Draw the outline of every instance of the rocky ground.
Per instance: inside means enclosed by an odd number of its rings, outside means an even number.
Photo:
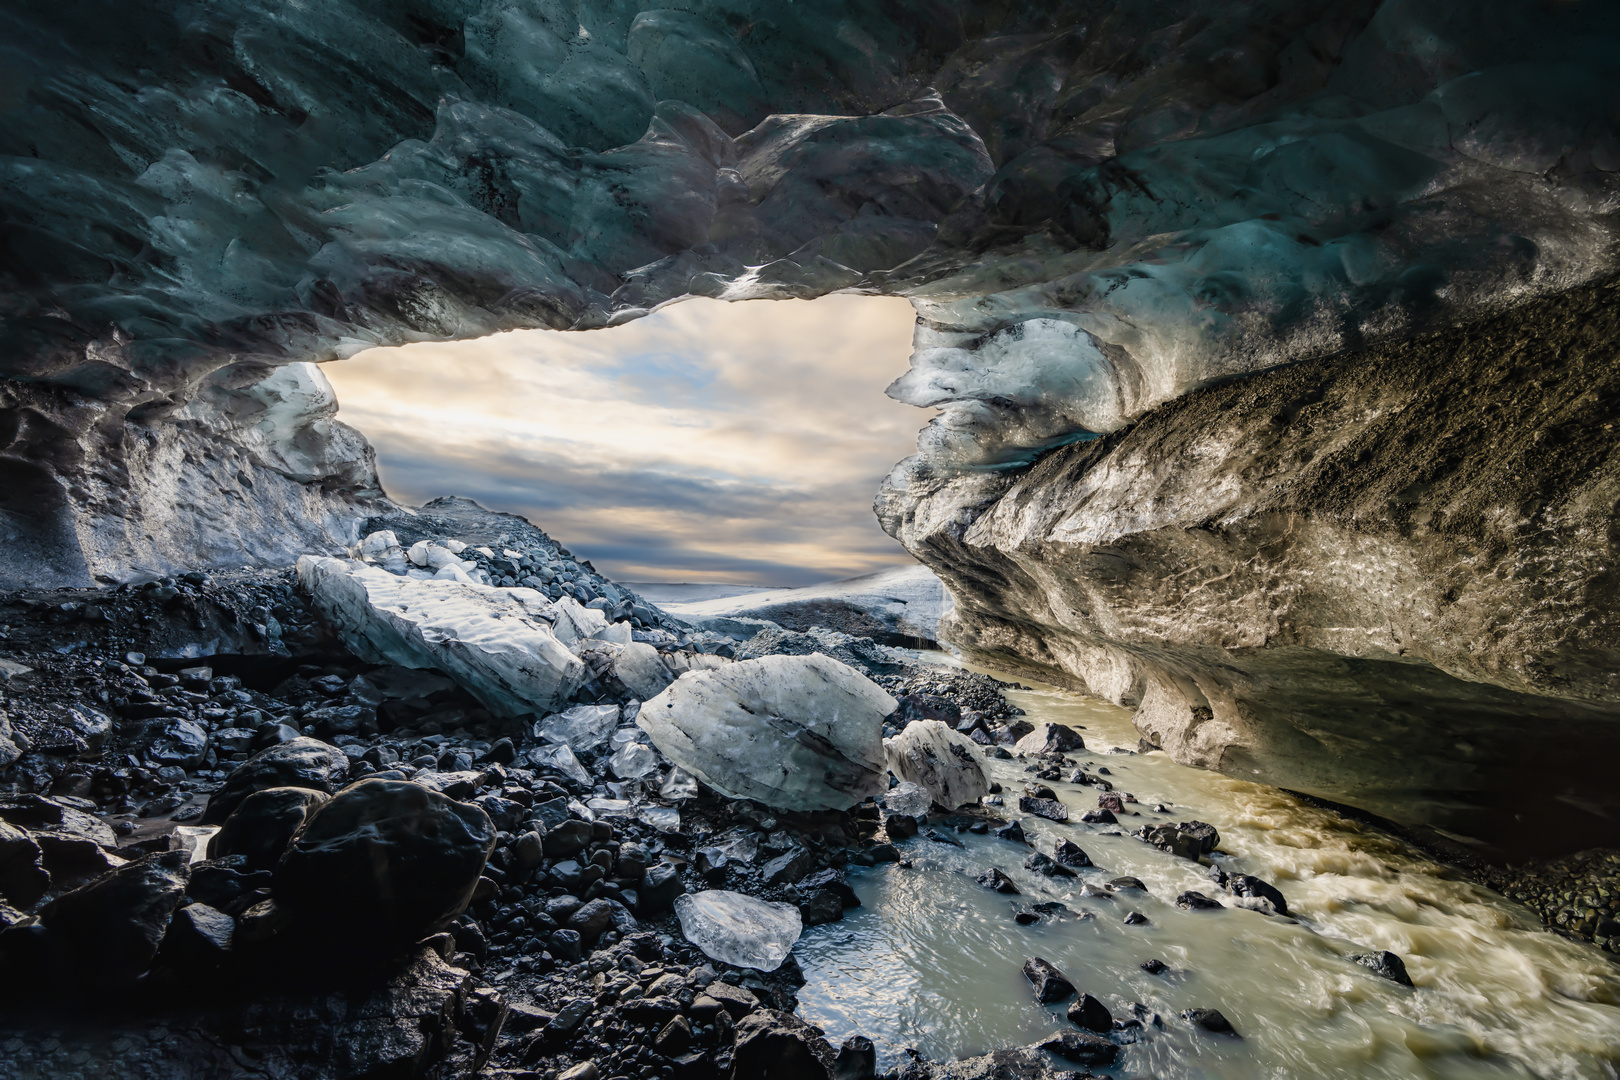
[[[542,722],[510,716],[445,675],[361,659],[314,612],[293,571],[238,570],[94,590],[23,591],[0,598],[0,980],[0,1076],[479,1076],[590,1080],[619,1077],[873,1077],[875,1056],[863,1039],[835,1048],[793,1016],[801,976],[791,956],[768,972],[715,959],[760,942],[716,946],[677,914],[683,897],[741,894],[804,926],[838,919],[856,900],[844,870],[903,858],[894,842],[916,834],[927,798],[910,815],[869,800],[849,810],[782,811],[720,794],[659,759],[627,726],[643,703],[623,681],[628,644],[591,642],[566,708]],[[930,738],[949,761],[946,729],[962,733],[996,756],[1033,753],[1035,781],[1064,768],[1062,729],[1036,733],[987,676],[916,664],[914,656],[829,630],[769,630],[744,643],[693,632],[602,577],[526,522],[444,500],[415,515],[367,523],[394,532],[406,572],[523,587],[604,615],[635,644],[650,646],[669,673],[721,671],[734,661],[824,653],[863,674],[898,700],[883,729],[905,753],[889,763],[904,779],[933,784]],[[1614,924],[1620,856],[1596,852],[1498,885],[1540,911],[1556,929],[1620,950]],[[1098,1036],[1080,1034],[1046,1052],[1028,1047],[943,1066],[916,1059],[895,1075],[909,1079],[1060,1076],[1065,1062],[1100,1063]],[[565,758],[537,734],[546,723],[601,728]],[[455,564],[431,568],[410,558],[419,541],[452,539],[464,545]],[[1195,858],[1205,839],[1193,822],[1144,839]],[[955,815],[931,824],[983,831],[1001,823],[988,815]],[[1274,902],[1263,881],[1220,883],[1253,903]],[[1061,811],[1033,782],[1019,809],[1037,814]]]

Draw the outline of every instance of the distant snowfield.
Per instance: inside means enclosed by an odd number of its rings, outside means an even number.
[[[770,592],[779,593],[794,591],[787,587],[776,587],[729,583],[652,582],[625,581],[621,583],[644,598],[669,610],[674,605],[690,604],[714,600],[719,600]]]
[[[924,566],[915,564],[794,589],[750,589],[745,586],[675,585],[664,588],[691,590],[684,596],[676,595],[662,601],[636,584],[630,585],[670,614],[694,625],[737,636],[749,632],[748,620],[773,621],[794,630],[818,624],[867,636],[938,641],[940,621],[952,606],[952,599],[940,579]],[[700,596],[701,590],[720,588],[736,590],[726,595]]]

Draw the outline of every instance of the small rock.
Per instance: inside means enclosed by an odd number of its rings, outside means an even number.
[[[1020,893],[1018,887],[1001,871],[997,868],[992,867],[980,874],[976,879],[980,885],[1003,894],[1016,895]]]
[[[1067,1031],[1052,1036],[1038,1044],[1039,1048],[1079,1064],[1103,1066],[1111,1064],[1117,1057],[1119,1048],[1108,1039],[1088,1032]]]
[[[1090,994],[1082,993],[1076,1002],[1068,1008],[1067,1018],[1081,1028],[1100,1033],[1107,1033],[1113,1029],[1114,1022],[1110,1011],[1097,999]]]
[[[1218,910],[1224,907],[1220,902],[1196,891],[1187,891],[1177,896],[1175,902],[1178,907],[1189,910]]]
[[[862,1035],[854,1035],[844,1041],[832,1067],[830,1080],[876,1080],[876,1050],[871,1040]]]
[[[1074,878],[1078,876],[1074,870],[1038,852],[1031,854],[1023,864],[1025,868],[1050,877]]]
[[[1039,957],[1027,959],[1023,966],[1023,973],[1034,989],[1039,1004],[1051,1004],[1065,1000],[1076,993],[1074,985],[1062,975],[1054,965]]]
[[[1055,799],[1026,797],[1019,798],[1019,809],[1023,812],[1056,822],[1067,822],[1069,818],[1068,809]]]
[[[1410,987],[1414,985],[1406,969],[1403,959],[1398,955],[1389,951],[1380,951],[1371,953],[1351,955],[1348,959],[1375,972],[1381,976],[1404,986]]]
[[[1071,841],[1066,839],[1058,841],[1053,850],[1053,858],[1065,866],[1078,869],[1090,867],[1094,864],[1085,851]]]
[[[1235,1036],[1239,1035],[1222,1013],[1214,1009],[1190,1009],[1183,1012],[1183,1017],[1194,1025],[1212,1033]]]

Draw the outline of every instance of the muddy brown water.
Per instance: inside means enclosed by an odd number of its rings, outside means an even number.
[[[1273,882],[1285,894],[1293,919],[1279,919],[1250,910],[1186,911],[1173,904],[1186,889],[1231,902],[1202,867],[1099,825],[1056,824],[1015,812],[1039,851],[1066,837],[1084,848],[1098,866],[1074,879],[1050,879],[1022,868],[1029,848],[990,837],[953,833],[961,848],[919,837],[900,845],[912,865],[859,870],[851,879],[864,904],[840,922],[808,930],[795,950],[809,980],[800,995],[802,1015],[837,1042],[858,1032],[874,1039],[887,1066],[899,1065],[908,1046],[939,1060],[1034,1042],[1071,1026],[1060,1005],[1040,1007],[1020,971],[1026,957],[1043,956],[1123,1020],[1137,1003],[1163,1018],[1163,1030],[1149,1024],[1106,1073],[1126,1078],[1600,1078],[1620,1076],[1620,968],[1598,949],[1547,933],[1534,914],[1382,832],[1304,803],[1280,790],[1176,764],[1164,755],[1119,753],[1138,742],[1128,711],[1053,687],[1008,692],[1030,719],[1083,726],[1088,752],[1077,755],[1088,772],[1106,766],[1116,790],[1136,795],[1117,831],[1128,833],[1143,824],[1199,819],[1220,829],[1220,865]],[[1399,986],[1348,960],[1348,955],[1385,949],[1402,955],[1415,987]],[[1218,1008],[1242,1037],[1211,1036],[1180,1018],[1189,1008]],[[990,770],[1013,807],[1025,781],[1024,763],[992,761]],[[1040,900],[1059,900],[1075,914],[1020,927],[1012,915]],[[1074,817],[1097,806],[1097,788],[1050,781]],[[1112,899],[1082,896],[1082,889],[1126,874],[1141,879],[1147,891],[1121,891]],[[1002,869],[1024,894],[1004,897],[973,880],[990,865]],[[1153,976],[1140,965],[1161,959],[1170,970]],[[1149,918],[1145,926],[1122,922],[1133,910]]]

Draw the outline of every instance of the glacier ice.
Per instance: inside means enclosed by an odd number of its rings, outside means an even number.
[[[586,679],[586,667],[556,639],[545,616],[551,606],[541,594],[525,589],[500,589],[454,581],[418,581],[371,567],[332,558],[304,556],[296,563],[299,582],[319,616],[357,655],[371,662],[442,671],[497,715],[519,717],[541,714],[558,706]]]
[[[903,780],[913,782],[945,809],[951,810],[968,803],[977,803],[990,789],[976,744],[939,720],[914,720],[897,735],[883,740],[888,768]]]
[[[586,771],[571,748],[565,744],[552,744],[533,748],[528,753],[528,759],[537,769],[554,771],[573,780],[580,785],[590,787],[594,782],[589,772]]]
[[[646,776],[658,767],[658,756],[653,749],[643,744],[632,742],[621,747],[608,758],[608,765],[613,774],[621,780],[636,780]]]
[[[916,783],[909,781],[904,781],[889,789],[883,796],[883,805],[888,809],[904,815],[920,818],[926,816],[934,800],[932,794]]]
[[[699,793],[696,779],[689,773],[677,766],[670,769],[659,789],[660,797],[671,801],[696,797]]]
[[[678,896],[674,907],[684,936],[711,958],[730,965],[767,972],[776,970],[788,956],[803,931],[802,917],[797,907],[791,904],[769,902],[739,893],[723,890],[707,890]]]
[[[714,789],[734,798],[749,798],[780,810],[846,809],[885,790],[881,723],[897,707],[894,699],[858,671],[820,654],[805,656],[768,656],[684,675],[642,706],[636,721],[664,756]]]
[[[533,735],[549,743],[566,745],[576,751],[586,751],[594,749],[609,739],[619,723],[621,709],[616,704],[602,705],[578,705],[543,718],[534,725]]]

